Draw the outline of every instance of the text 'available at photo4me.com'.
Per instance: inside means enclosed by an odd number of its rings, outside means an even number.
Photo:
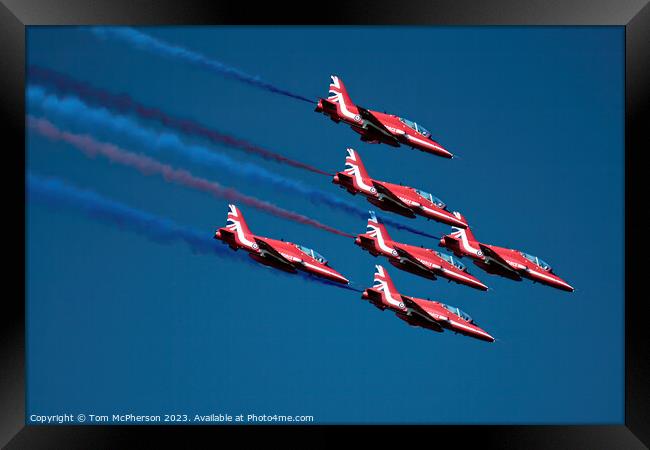
[[[124,413],[102,414],[81,413],[77,414],[64,413],[51,415],[29,414],[28,423],[35,425],[72,424],[145,424],[184,424],[201,424],[276,423],[314,423],[314,416],[308,415],[264,414],[234,414],[220,413],[198,414],[144,414]]]

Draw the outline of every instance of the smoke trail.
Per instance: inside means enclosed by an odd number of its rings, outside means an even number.
[[[117,111],[123,114],[130,113],[135,114],[144,119],[156,121],[185,134],[197,136],[207,139],[214,143],[241,150],[261,157],[315,173],[328,176],[332,175],[313,166],[294,160],[241,139],[215,130],[195,121],[172,116],[159,109],[146,106],[134,100],[126,94],[117,95],[95,87],[87,83],[76,80],[68,76],[49,69],[31,65],[28,69],[28,75],[31,82],[42,83],[53,87],[62,92],[72,93],[89,102],[98,104]]]
[[[162,151],[179,155],[213,170],[227,171],[234,175],[247,177],[253,180],[270,184],[293,195],[297,193],[316,203],[322,203],[351,212],[355,211],[354,207],[332,194],[307,185],[300,181],[280,175],[255,164],[242,162],[220,153],[215,153],[204,146],[184,144],[178,135],[171,132],[160,133],[143,127],[129,117],[113,114],[104,108],[92,108],[76,97],[60,98],[54,94],[50,94],[40,87],[28,86],[27,97],[30,106],[39,107],[48,114],[53,114],[65,120],[83,124],[89,127],[106,129],[126,136],[151,151]],[[361,214],[365,216],[365,210],[361,210]]]
[[[67,208],[79,210],[94,219],[111,224],[147,237],[156,242],[165,244],[179,242],[185,243],[194,252],[200,254],[211,254],[248,263],[255,267],[260,268],[265,268],[249,258],[234,252],[229,251],[224,247],[215,243],[210,236],[195,229],[179,225],[168,219],[144,212],[113,200],[105,198],[92,191],[80,189],[66,184],[61,180],[53,178],[45,178],[28,172],[27,177],[27,192],[29,200]],[[296,274],[304,279],[355,291],[359,290],[352,287],[331,282],[300,271]],[[280,271],[274,271],[275,274],[282,274],[289,275]]]
[[[55,95],[47,93],[43,88],[36,86],[28,86],[27,97],[30,107],[39,107],[48,113],[57,115],[65,120],[78,122],[91,127],[105,128],[117,133],[126,134],[144,147],[156,151],[169,151],[188,158],[192,161],[216,170],[226,170],[239,176],[249,177],[254,180],[268,183],[293,195],[300,194],[310,201],[328,206],[365,219],[367,218],[367,210],[359,207],[330,193],[306,185],[296,180],[290,179],[253,164],[239,162],[225,155],[215,153],[201,146],[184,144],[177,135],[168,132],[158,133],[141,127],[129,117],[114,115],[104,108],[92,108],[76,97],[67,97],[62,99]],[[437,239],[432,235],[388,218],[384,218],[384,223],[392,225],[396,228],[431,238]]]
[[[52,178],[46,178],[27,173],[27,192],[30,200],[37,200],[59,206],[77,208],[93,218],[127,228],[139,234],[144,234],[157,242],[163,243],[184,242],[193,250],[198,253],[208,254],[213,253],[226,255],[228,251],[210,241],[210,236],[193,229],[181,227],[169,220],[154,216],[129,207],[121,203],[106,199],[91,191],[80,190],[65,184],[60,180]]]
[[[158,55],[185,62],[207,70],[216,74],[226,76],[259,88],[310,103],[315,103],[310,99],[278,87],[269,82],[263,80],[258,76],[252,76],[242,71],[194,51],[158,39],[129,27],[92,27],[91,31],[96,35],[102,38],[111,38],[128,43],[138,48]]]
[[[289,211],[253,197],[242,194],[231,188],[224,187],[215,182],[195,176],[187,171],[178,169],[149,157],[124,150],[114,145],[96,141],[91,137],[62,131],[46,120],[27,116],[27,126],[42,135],[56,141],[63,141],[70,144],[90,157],[100,155],[114,162],[137,169],[145,175],[157,174],[162,176],[166,181],[170,181],[226,199],[233,202],[240,202],[282,218],[308,225],[339,235],[347,237],[353,237],[352,235],[323,224],[315,220],[299,214]]]

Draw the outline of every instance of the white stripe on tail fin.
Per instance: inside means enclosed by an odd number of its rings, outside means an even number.
[[[465,252],[479,256],[482,256],[482,253],[479,247],[478,242],[474,236],[469,226],[466,228],[452,227],[453,232],[450,235],[455,238],[460,240],[460,244],[462,248]],[[466,222],[468,222],[461,213],[457,212],[452,212],[457,218]]]
[[[385,226],[378,219],[374,211],[369,211],[370,216],[367,222],[367,234],[376,240],[377,245],[382,252],[389,254],[395,255],[397,254],[392,245],[392,240]]]
[[[346,166],[345,173],[353,177],[354,183],[356,188],[374,194],[376,191],[372,184],[365,167],[358,152],[351,148],[347,148]]]
[[[227,223],[226,228],[234,232],[237,242],[241,245],[253,248],[257,248],[257,245],[254,240],[253,235],[250,231],[240,210],[233,204],[229,204],[229,211],[227,217]]]
[[[373,288],[381,293],[383,302],[388,306],[399,309],[404,310],[406,309],[400,295],[394,285],[392,280],[384,268],[380,265],[375,265],[376,271],[374,275],[374,281]]]
[[[331,75],[331,79],[332,81],[329,87],[330,96],[335,96],[335,95],[349,106],[353,106],[354,104],[351,99],[343,82],[339,77],[335,75]],[[331,101],[335,101],[334,100],[330,98]]]
[[[359,115],[356,107],[350,98],[346,89],[341,79],[335,75],[331,75],[332,82],[329,87],[329,95],[328,100],[331,102],[336,103],[339,113],[351,120],[358,122],[362,121]]]

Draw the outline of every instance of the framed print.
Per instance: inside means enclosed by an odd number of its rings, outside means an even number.
[[[6,296],[2,330],[2,444],[10,448],[85,448],[98,444],[112,448],[159,437],[185,443],[195,435],[293,432],[306,438],[356,430],[378,438],[388,432],[466,440],[497,448],[643,448],[648,445],[648,345],[639,266],[642,146],[647,140],[649,9],[645,1],[607,2],[435,2],[328,5],[287,16],[275,5],[248,8],[231,3],[5,2],[0,6],[3,106],[7,154],[5,179],[15,211],[7,211],[7,240],[15,245],[18,293]]]

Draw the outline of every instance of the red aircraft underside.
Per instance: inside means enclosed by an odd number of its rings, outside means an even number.
[[[329,97],[325,99],[319,99],[315,111],[327,116],[336,123],[343,122],[351,126],[353,130],[361,135],[362,141],[373,143],[384,143],[394,147],[406,145],[419,150],[447,158],[454,157],[451,153],[431,138],[431,134],[423,127],[412,121],[393,115],[370,110],[354,104],[351,100],[343,83],[339,77],[331,75],[332,82],[329,88]]]
[[[226,243],[234,250],[242,249],[246,250],[251,258],[262,264],[276,268],[287,272],[294,273],[299,270],[343,284],[350,283],[347,279],[329,266],[327,261],[319,254],[313,250],[290,242],[273,239],[255,235],[251,233],[240,210],[234,205],[229,205],[229,210],[226,227],[219,228],[213,237]]]
[[[552,267],[539,258],[520,251],[481,243],[476,240],[469,227],[462,229],[456,227],[454,232],[441,238],[439,245],[450,250],[458,257],[469,256],[474,260],[474,264],[491,274],[499,275],[514,280],[519,281],[524,278],[562,290],[573,292],[574,288],[561,278],[553,273]]]
[[[334,175],[332,182],[354,195],[359,193],[365,196],[369,202],[383,210],[393,212],[405,217],[414,218],[418,215],[433,220],[453,226],[466,227],[467,222],[448,210],[446,206],[441,200],[429,193],[407,186],[375,180],[370,178],[358,152],[351,148],[347,148],[346,169]]]
[[[494,338],[484,330],[477,326],[473,319],[459,309],[442,303],[399,294],[387,272],[382,266],[377,265],[374,277],[374,286],[363,291],[362,298],[368,301],[381,310],[389,309],[395,313],[398,317],[413,326],[424,328],[441,333],[444,329],[489,342],[493,342]]]
[[[381,255],[387,257],[390,263],[398,268],[423,277],[434,280],[438,277],[443,277],[451,281],[484,291],[488,290],[487,286],[467,272],[466,268],[451,256],[425,248],[396,242],[391,239],[385,226],[377,218],[371,210],[367,225],[367,232],[356,237],[355,243],[375,256]]]

